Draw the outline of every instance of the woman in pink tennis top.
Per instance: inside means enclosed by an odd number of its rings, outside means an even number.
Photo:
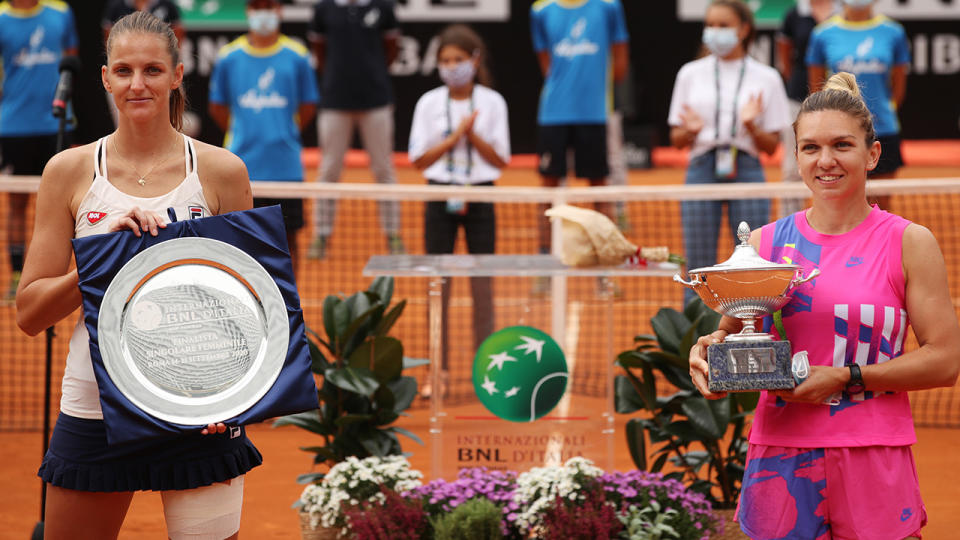
[[[881,154],[871,117],[852,74],[839,73],[830,78],[823,90],[805,98],[794,126],[800,175],[812,192],[812,206],[752,232],[751,242],[765,259],[802,265],[805,275],[817,267],[822,275],[794,290],[792,302],[783,310],[784,329],[795,351],[807,350],[811,365],[810,376],[793,390],[763,392],[755,412],[737,517],[742,530],[752,538],[899,540],[918,537],[927,519],[910,446],[916,441],[907,391],[955,385],[960,369],[960,330],[950,298],[944,258],[930,230],[868,204],[865,189],[867,173],[875,167]],[[690,373],[698,389],[707,398],[723,397],[707,390],[706,347],[740,330],[739,320],[724,316],[717,331],[700,339],[690,354]],[[904,353],[904,340],[911,323],[920,347]]]

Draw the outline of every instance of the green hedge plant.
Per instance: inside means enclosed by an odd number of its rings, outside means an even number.
[[[630,414],[645,410],[647,414],[630,419],[626,425],[626,436],[632,459],[638,468],[660,473],[669,460],[678,470],[667,475],[681,480],[694,491],[704,493],[716,508],[733,508],[736,504],[745,467],[747,444],[745,429],[747,418],[756,406],[759,394],[755,392],[730,394],[718,400],[707,400],[695,388],[689,375],[689,351],[701,336],[710,334],[717,329],[721,316],[705,306],[699,298],[693,298],[681,312],[664,307],[650,320],[655,335],[640,335],[635,338],[635,348],[619,353],[616,363],[625,371],[615,379],[615,400],[617,413]],[[671,396],[657,396],[657,380],[666,380],[677,389]],[[645,433],[654,447],[648,462]]]
[[[403,375],[405,369],[428,364],[427,360],[405,358],[402,342],[388,334],[406,307],[405,299],[390,307],[394,289],[393,277],[377,277],[367,289],[346,297],[331,294],[325,298],[322,308],[324,337],[311,330],[307,331],[312,360],[312,371],[323,379],[318,391],[319,409],[286,416],[275,420],[274,426],[295,425],[319,436],[320,444],[300,448],[314,454],[314,464],[334,465],[351,456],[360,458],[403,454],[398,435],[402,434],[422,444],[416,435],[402,428],[392,425],[410,406],[417,394],[417,382],[414,377]],[[297,478],[303,484],[321,479],[324,473],[308,473]]]
[[[498,540],[504,538],[501,527],[503,513],[502,508],[485,498],[479,497],[465,502],[457,507],[451,512],[431,519],[435,540]]]

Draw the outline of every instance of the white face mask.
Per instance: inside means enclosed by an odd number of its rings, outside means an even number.
[[[279,14],[273,10],[253,10],[248,13],[248,22],[250,30],[256,34],[265,36],[273,34],[279,29],[280,21]]]
[[[441,79],[448,87],[455,88],[464,86],[472,82],[475,75],[476,69],[472,60],[466,60],[456,64],[454,67],[450,67],[438,66],[438,72]]]
[[[874,0],[842,0],[844,5],[856,8],[860,8],[869,6],[873,4]]]
[[[731,28],[705,27],[703,32],[702,39],[703,44],[714,54],[718,56],[725,56],[731,52],[740,42],[736,29]]]

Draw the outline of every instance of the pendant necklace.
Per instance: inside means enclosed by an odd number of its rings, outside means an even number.
[[[124,165],[132,169],[138,178],[137,183],[141,186],[145,186],[146,182],[145,178],[151,174],[157,167],[168,161],[172,157],[170,156],[155,164],[144,174],[140,174],[136,167],[126,160],[118,150],[114,136],[111,136],[111,141],[118,158],[122,161]]]

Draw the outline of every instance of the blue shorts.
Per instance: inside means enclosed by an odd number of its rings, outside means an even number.
[[[160,438],[113,445],[107,445],[105,426],[102,420],[82,419],[60,413],[53,431],[49,447],[38,472],[40,478],[54,486],[81,491],[108,492],[147,490],[159,491],[189,489],[225,481],[244,474],[262,462],[261,455],[240,427],[238,435],[231,437],[231,429],[222,434],[202,435],[198,432],[173,438]]]

